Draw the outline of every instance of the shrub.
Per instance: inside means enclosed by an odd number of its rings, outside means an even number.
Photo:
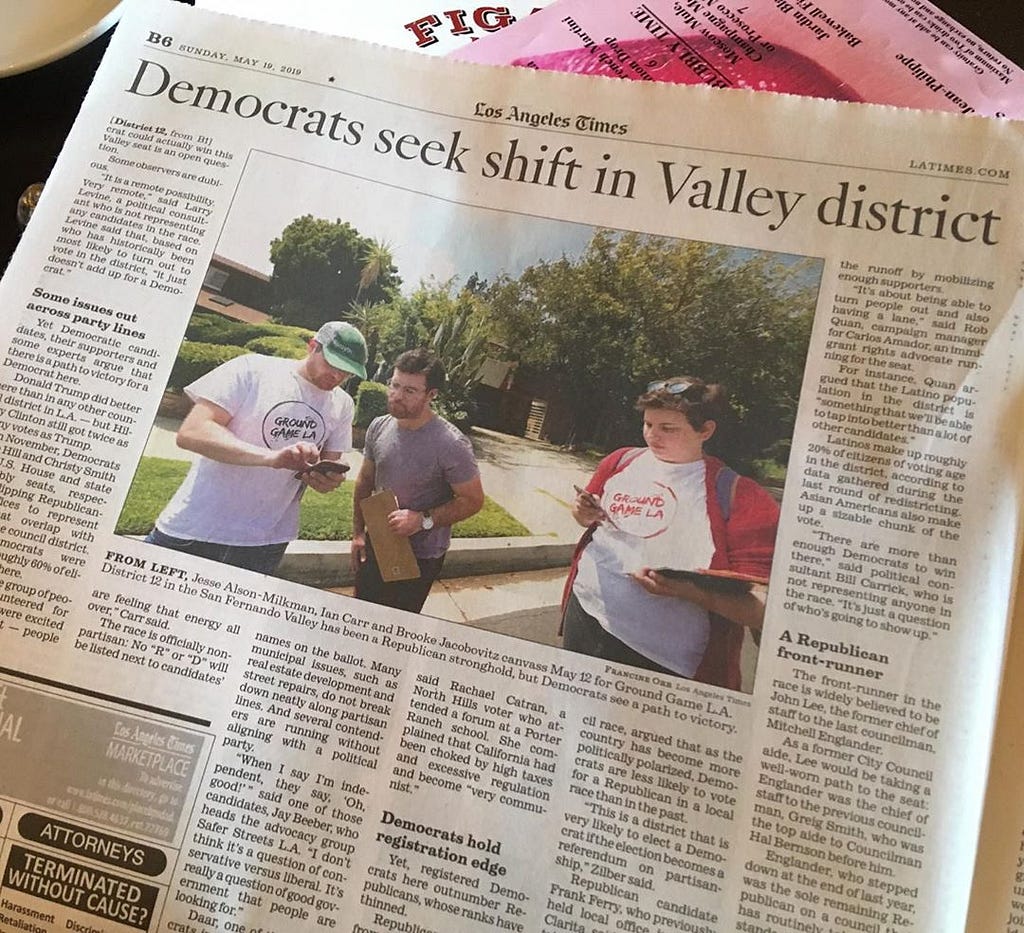
[[[261,328],[261,335],[288,337],[297,340],[301,340],[304,346],[314,337],[316,332],[303,327],[276,323],[265,323],[265,324],[251,326]]]
[[[786,466],[770,459],[752,459],[750,467],[750,471],[756,480],[764,485],[780,487],[784,485],[787,471]]]
[[[186,340],[193,342],[216,344],[240,344],[238,337],[249,325],[210,312],[196,311],[191,318],[185,333]]]
[[[182,344],[172,369],[168,383],[171,388],[180,389],[227,361],[246,352],[242,347],[201,343],[187,341]]]
[[[230,319],[214,313],[198,311],[193,314],[184,338],[189,341],[210,344],[244,346],[254,339],[265,337],[286,337],[302,342],[303,346],[314,336],[314,332],[304,328],[275,323],[248,323]]]
[[[358,388],[356,395],[356,409],[353,423],[355,427],[366,428],[373,419],[387,413],[387,387],[380,383],[369,381],[363,381]]]
[[[262,336],[248,341],[245,345],[246,350],[263,355],[281,357],[289,359],[303,359],[307,354],[307,341],[287,336]]]

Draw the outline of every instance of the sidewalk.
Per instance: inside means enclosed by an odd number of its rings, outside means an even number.
[[[559,646],[558,629],[561,615],[559,606],[566,577],[566,568],[559,567],[547,570],[527,571],[441,579],[435,583],[422,611],[425,615],[551,646]],[[352,587],[342,587],[330,590],[352,596]]]
[[[548,444],[474,427],[470,434],[480,467],[484,489],[489,496],[530,529],[534,536],[554,536],[564,543],[574,543],[582,532],[569,511],[575,496],[573,485],[585,486],[597,464],[596,459],[555,448]]]

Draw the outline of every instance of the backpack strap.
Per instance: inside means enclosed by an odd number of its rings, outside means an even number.
[[[725,523],[729,521],[739,475],[729,467],[723,465],[716,478],[716,498]],[[751,630],[751,635],[755,644],[759,647],[761,640],[761,631]]]
[[[646,447],[641,446],[632,448],[625,449],[617,462],[612,473],[616,473],[622,470],[646,451]]]
[[[716,497],[719,508],[725,522],[729,522],[737,482],[739,477],[737,473],[729,467],[723,465],[716,476]]]
[[[606,482],[609,478],[619,472],[647,450],[645,446],[623,448],[614,462],[595,474],[599,479],[599,488],[596,492],[602,496]],[[562,619],[557,633],[561,636],[564,623],[564,613],[575,578],[580,554],[590,541],[594,530],[594,525],[584,531],[575,548],[570,567],[563,590],[562,601]]]

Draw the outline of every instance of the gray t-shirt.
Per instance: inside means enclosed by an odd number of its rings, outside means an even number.
[[[420,511],[434,508],[453,499],[452,486],[472,480],[479,472],[471,445],[467,437],[443,418],[435,416],[418,429],[400,428],[394,416],[386,415],[373,420],[366,431],[364,453],[375,465],[375,492],[388,488],[395,494],[399,507]],[[448,526],[435,526],[432,530],[416,532],[409,540],[417,558],[432,558],[442,556],[449,547],[451,534]]]

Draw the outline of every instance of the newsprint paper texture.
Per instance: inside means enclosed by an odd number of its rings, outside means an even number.
[[[199,0],[198,7],[260,20],[372,41],[399,48],[414,49],[433,55],[441,55],[466,43],[484,38],[527,16],[546,5],[547,0],[520,0],[500,4],[482,3],[464,8],[447,4],[435,5],[417,0],[388,0],[383,4],[341,4],[327,0],[300,0],[286,4],[271,0]]]
[[[963,931],[984,815],[989,929],[1021,930],[1024,908],[1015,879],[1019,819],[984,809],[1019,545],[1022,128],[1020,123],[792,97],[629,82],[453,63],[160,3],[134,3],[122,21],[28,232],[0,285],[0,549],[0,929],[23,931],[393,931]],[[657,430],[644,450],[632,401],[653,381],[676,375],[732,378],[736,472],[733,503],[709,490],[688,536],[656,535],[683,485],[632,499],[612,475],[601,500],[617,525],[642,528],[640,553],[696,554],[683,569],[699,569],[706,523],[746,527],[751,502],[780,501],[777,537],[760,544],[772,568],[761,635],[747,638],[742,690],[563,649],[554,630],[547,643],[385,608],[344,594],[349,542],[327,536],[308,575],[269,576],[149,543],[126,520],[145,493],[158,513],[186,470],[173,445],[182,393],[214,351],[201,335],[228,326],[204,306],[252,308],[225,276],[281,287],[287,258],[270,244],[339,220],[386,249],[397,276],[377,318],[358,302],[324,312],[361,321],[391,363],[395,332],[420,341],[455,333],[457,320],[489,325],[485,371],[521,358],[548,377],[548,406],[574,398],[599,439],[629,428],[639,465],[658,462]],[[599,492],[594,456],[546,446],[550,474],[579,454],[509,545],[542,546],[574,503],[573,482]],[[220,528],[240,511],[258,520],[270,497],[253,479],[222,497],[209,521]],[[506,446],[506,482],[486,482],[498,432],[471,431],[488,496],[502,503],[523,468]],[[264,338],[224,363],[234,373],[301,365]],[[318,429],[293,409],[262,422],[264,451]],[[660,605],[612,619],[642,637]],[[307,491],[302,507],[350,501],[351,480],[336,494]],[[787,466],[785,487],[765,494],[764,460]],[[546,347],[579,332],[576,349],[544,364]],[[641,598],[638,578],[623,574],[611,590]],[[290,543],[281,574],[313,546]]]
[[[518,3],[443,10],[415,0],[394,0],[373,6],[343,5],[327,0],[197,0],[198,7],[479,62],[512,64],[633,79],[777,91],[814,96],[1021,118],[1024,106],[1021,69],[926,0],[819,0],[815,3],[784,0],[686,0],[652,0],[634,5],[613,0],[560,0],[556,4]]]
[[[609,0],[561,0],[493,37],[454,50],[451,56],[467,61],[516,64],[531,67],[666,82],[775,91],[844,100],[884,103],[968,114],[1020,117],[1024,114],[1021,69],[926,0],[822,0],[818,1],[756,0],[735,3],[722,0],[655,0],[631,5]]]

